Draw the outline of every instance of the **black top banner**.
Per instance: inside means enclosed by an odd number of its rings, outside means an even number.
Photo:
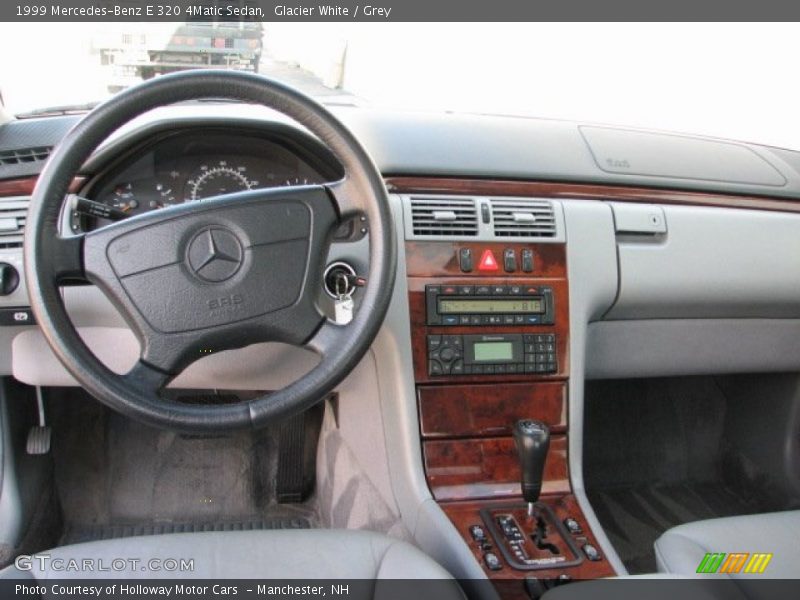
[[[621,21],[792,21],[800,19],[800,3],[783,0],[764,0],[744,2],[739,0],[414,0],[336,1],[329,2],[253,0],[5,0],[0,5],[0,18],[4,21],[29,22],[67,22],[228,21],[245,20],[267,22],[444,22],[594,21],[598,22]]]

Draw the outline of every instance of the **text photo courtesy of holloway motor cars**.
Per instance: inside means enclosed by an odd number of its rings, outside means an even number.
[[[796,600],[800,595],[800,82],[796,74],[800,7],[772,0],[751,4],[720,2],[393,0],[310,3],[302,0],[9,0],[0,11],[0,599],[208,600],[218,598],[393,600]]]

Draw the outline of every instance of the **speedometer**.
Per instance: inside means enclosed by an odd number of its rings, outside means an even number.
[[[206,198],[257,188],[260,183],[247,177],[247,170],[244,165],[230,166],[226,160],[220,160],[215,166],[201,165],[200,169],[196,176],[187,182],[189,201],[198,201]]]

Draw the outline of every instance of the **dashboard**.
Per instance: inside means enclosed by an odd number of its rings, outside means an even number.
[[[335,180],[340,176],[330,159],[317,156],[309,149],[250,131],[235,131],[211,128],[185,130],[162,135],[135,148],[111,165],[100,175],[90,182],[82,195],[127,215],[132,216],[189,202],[199,202],[211,197],[248,190],[295,185],[313,185]],[[110,221],[73,211],[70,223],[73,232],[90,231]]]
[[[635,136],[619,130],[610,149],[607,139],[581,125],[499,117],[386,113],[340,108],[337,113],[369,152],[385,177],[400,251],[392,305],[366,366],[341,385],[339,411],[373,411],[393,427],[359,428],[357,438],[371,451],[386,438],[396,498],[403,514],[419,514],[419,495],[442,501],[463,538],[450,548],[486,561],[467,527],[479,522],[485,496],[518,488],[513,441],[505,427],[520,415],[535,416],[553,425],[548,494],[562,495],[558,522],[573,516],[590,536],[603,532],[568,492],[581,490],[585,381],[599,379],[800,371],[797,341],[800,337],[800,154],[757,146],[710,147],[711,140]],[[289,134],[281,122],[246,117],[246,106],[169,108],[103,147],[85,168],[80,195],[133,215],[240,190],[337,180],[342,176],[336,161],[298,127]],[[175,383],[185,389],[275,390],[314,367],[313,358],[296,348],[265,345],[204,357]],[[24,277],[12,293],[1,297],[0,373],[38,387],[75,385],[28,318]],[[138,357],[139,342],[98,289],[78,286],[64,289],[64,304],[89,345],[103,361],[123,373]],[[556,236],[536,242],[519,237],[518,229],[536,222],[519,202],[549,204],[556,217]],[[8,166],[0,166],[0,189],[9,217],[25,222],[18,205],[28,200],[36,178],[11,180]],[[748,179],[724,177],[706,160],[700,178],[689,167],[698,163],[683,158],[703,153],[740,174],[739,147],[748,149]],[[365,237],[354,243],[333,243],[328,261],[347,261],[367,273]],[[630,174],[603,170],[610,156],[648,157],[658,148],[659,171],[645,165]],[[0,240],[0,261],[23,273],[21,235],[15,230]],[[519,325],[517,317],[537,317],[548,304],[522,306],[521,299],[552,289],[553,321]],[[613,552],[602,561],[584,560],[582,576],[609,576]],[[89,231],[105,223],[91,217],[72,215],[72,230]],[[532,250],[530,271],[525,267],[523,251]],[[54,146],[58,140],[37,139],[37,146]],[[597,548],[607,547],[602,539],[587,538]],[[35,122],[14,124],[14,129],[34,128]],[[764,160],[781,178],[761,168]],[[433,306],[443,322],[433,323]],[[444,303],[428,304],[434,294]]]

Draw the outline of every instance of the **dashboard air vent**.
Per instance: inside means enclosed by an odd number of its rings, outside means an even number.
[[[52,146],[44,146],[42,147],[37,147],[0,151],[0,165],[14,165],[22,163],[28,163],[44,161],[48,158],[52,150]]]
[[[551,202],[545,200],[525,199],[491,199],[491,206],[495,237],[540,238],[551,238],[556,236],[557,230],[553,206]]]
[[[26,197],[15,197],[13,198],[0,198],[0,249],[9,248],[18,248],[22,246],[24,229],[27,215],[27,211],[30,200]]]
[[[411,197],[411,213],[413,233],[419,236],[478,236],[478,221],[475,201],[471,198],[441,198]]]

